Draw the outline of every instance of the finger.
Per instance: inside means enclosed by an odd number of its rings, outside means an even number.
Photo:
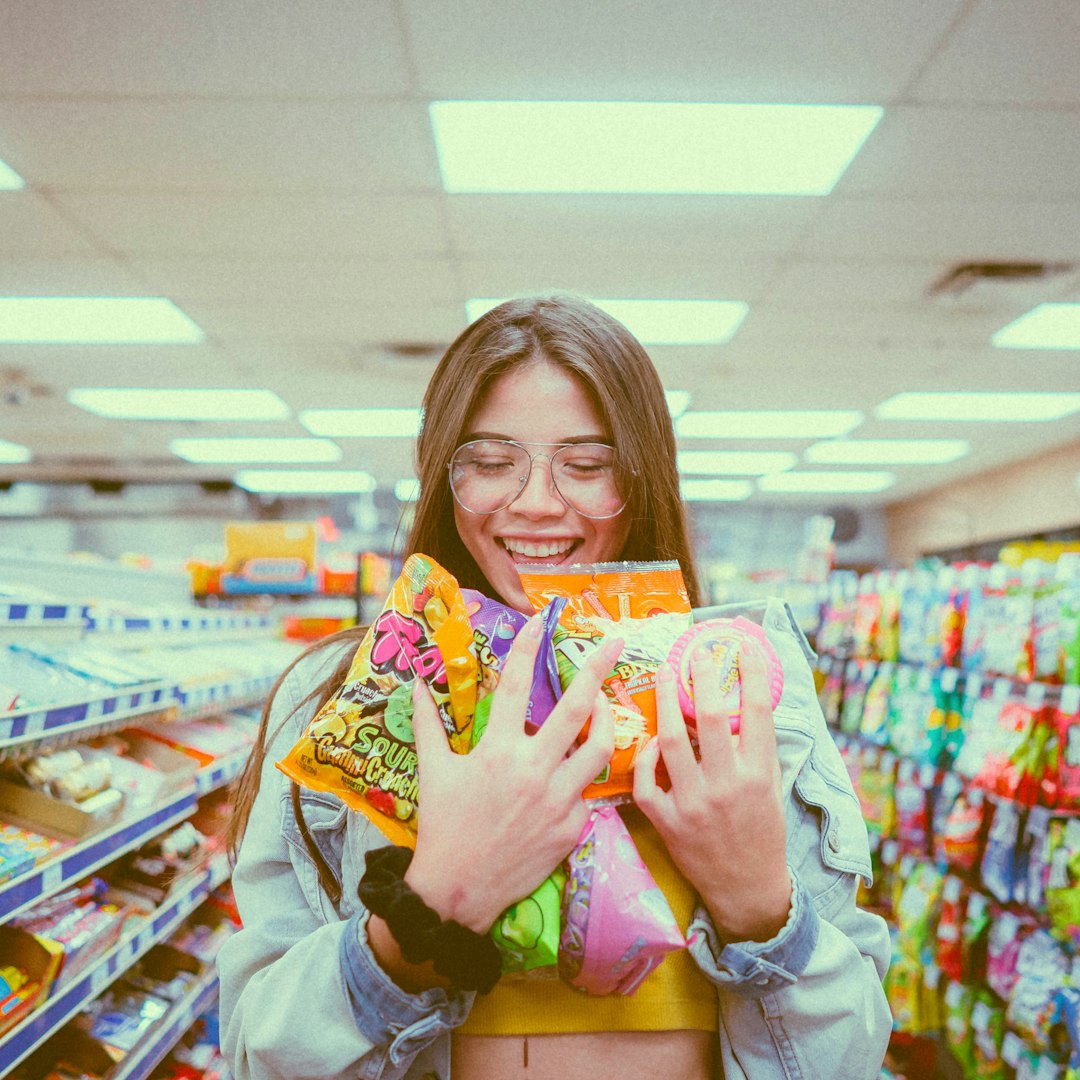
[[[633,793],[634,801],[654,825],[659,825],[666,820],[670,810],[669,802],[670,796],[657,784],[656,773],[661,753],[658,739],[654,737],[647,742],[638,755],[633,767]]]
[[[712,649],[705,646],[694,650],[690,662],[698,742],[703,768],[710,772],[716,770],[729,772],[734,760],[734,744],[730,723],[730,699],[721,685],[722,668]]]
[[[610,759],[614,751],[614,720],[609,701],[603,691],[597,691],[590,719],[588,736],[581,746],[572,753],[561,768],[566,781],[574,787],[578,795],[593,781]]]
[[[605,677],[610,673],[623,648],[623,638],[605,639],[575,675],[553,710],[535,736],[535,748],[543,754],[547,760],[558,762],[564,757],[579,735]]]
[[[437,705],[426,683],[421,678],[415,678],[413,684],[412,691],[413,713],[412,721],[418,761],[426,759],[436,759],[443,755],[452,755],[445,728],[442,722]]]
[[[516,637],[500,676],[494,695],[485,741],[489,746],[506,738],[523,732],[525,711],[532,688],[535,664],[542,636],[542,619],[539,613],[531,617]]]
[[[775,733],[765,658],[762,650],[748,642],[743,642],[737,658],[740,678],[741,717],[739,746],[742,752],[759,757],[776,757]]]
[[[679,705],[674,672],[665,664],[658,670],[656,688],[657,714],[657,736],[659,752],[662,756],[674,789],[686,788],[696,780],[698,769],[684,719]]]

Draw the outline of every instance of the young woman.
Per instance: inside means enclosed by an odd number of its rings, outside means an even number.
[[[240,786],[234,840],[243,837],[232,882],[244,925],[219,954],[222,1043],[236,1080],[350,1077],[471,1080],[674,1076],[690,1080],[782,1077],[875,1078],[892,1028],[881,984],[890,949],[885,923],[854,905],[859,878],[871,874],[867,838],[857,801],[817,705],[806,644],[782,602],[769,602],[761,621],[784,666],[784,694],[772,711],[762,656],[749,649],[741,654],[742,730],[733,739],[713,693],[698,693],[699,756],[691,748],[671,680],[658,685],[659,731],[635,765],[634,804],[620,813],[692,944],[667,958],[631,997],[590,998],[555,980],[503,979],[486,994],[469,974],[448,979],[439,957],[410,963],[387,917],[371,913],[357,895],[368,853],[387,844],[376,828],[333,796],[294,788],[275,767],[343,677],[359,637],[347,634],[309,652],[283,676],[264,716],[262,739]],[[581,298],[558,296],[507,302],[478,319],[450,347],[428,385],[417,451],[421,492],[407,549],[429,554],[468,586],[530,613],[518,576],[518,564],[678,559],[693,603],[699,599],[678,486],[674,437],[660,382],[647,354],[624,327]],[[611,754],[614,726],[599,687],[621,648],[616,641],[582,669],[538,735],[525,735],[524,718],[539,633],[535,618],[520,633],[497,689],[486,736],[469,756],[451,753],[430,695],[414,694],[414,723],[421,778],[418,846],[393,895],[412,897],[474,948],[505,907],[531,892],[572,849],[588,814],[580,793]],[[707,686],[709,659],[694,658],[695,687]],[[591,713],[589,738],[575,747],[576,736]],[[661,757],[671,784],[656,781]]]

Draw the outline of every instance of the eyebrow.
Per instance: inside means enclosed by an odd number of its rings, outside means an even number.
[[[468,432],[462,437],[461,444],[479,440],[495,440],[519,442],[525,445],[571,445],[585,443],[598,443],[611,446],[610,436],[599,434],[591,434],[573,437],[549,443],[534,442],[514,438],[508,435],[492,432],[480,431],[478,432]]]

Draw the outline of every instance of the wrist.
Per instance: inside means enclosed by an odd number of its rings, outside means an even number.
[[[479,934],[487,934],[502,909],[490,910],[490,905],[483,904],[482,897],[474,886],[461,875],[434,868],[430,870],[415,858],[403,877],[405,881],[425,903],[444,920],[452,920]]]
[[[758,883],[740,895],[727,894],[702,898],[719,935],[728,942],[746,941],[763,942],[771,940],[784,928],[790,916],[793,893],[791,880],[785,867],[783,877],[767,884]]]

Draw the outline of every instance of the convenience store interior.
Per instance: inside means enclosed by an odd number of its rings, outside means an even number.
[[[790,592],[811,638],[829,625],[820,676],[827,716],[867,776],[896,764],[861,761],[860,734],[880,752],[899,749],[843,708],[847,661],[863,664],[848,682],[864,696],[880,666],[913,658],[854,618],[856,576],[883,613],[906,586],[871,574],[980,561],[1018,569],[1027,555],[1045,559],[1040,583],[1055,578],[1058,555],[1080,549],[1080,13],[1075,0],[943,0],[924,6],[869,0],[665,4],[384,0],[170,2],[40,0],[6,7],[0,28],[0,613],[0,636],[13,642],[30,624],[59,643],[92,627],[120,654],[140,653],[164,696],[121,713],[192,725],[199,774],[171,780],[171,811],[138,834],[148,844],[195,812],[209,823],[247,751],[225,733],[243,727],[290,655],[276,630],[287,616],[301,637],[381,606],[415,490],[412,450],[422,392],[443,350],[485,304],[522,294],[569,290],[608,304],[640,334],[669,394],[690,521],[710,601]],[[943,1012],[909,1017],[898,999],[894,1076],[955,1076],[979,1059],[992,1076],[1063,1076],[1064,1060],[1002,1009],[996,1047],[950,1053]],[[334,587],[210,597],[205,576],[228,559],[227,525],[302,522]],[[0,766],[59,745],[44,734],[59,722],[68,746],[91,720],[57,721],[25,692],[10,712],[30,727],[0,731]],[[132,1041],[122,1076],[150,1075],[217,992],[204,969],[154,1047]],[[44,863],[0,880],[0,925],[82,878]],[[187,630],[160,614],[194,602],[209,624],[194,684],[172,654]],[[971,670],[1042,685],[1062,716],[1072,669],[978,667]],[[0,1072],[34,1060],[45,1042],[24,1023],[0,1034]],[[227,873],[220,859],[172,901],[177,918],[217,894]],[[625,301],[694,301],[658,328]],[[221,641],[267,654],[218,674]],[[106,833],[96,842],[96,866],[129,857]],[[162,944],[141,932],[117,939],[132,957]],[[98,969],[88,965],[60,996],[75,1003]],[[605,102],[599,121],[574,106]],[[1048,809],[1077,809],[1058,791]],[[829,569],[850,573],[829,592]],[[99,714],[93,732],[118,730]]]

